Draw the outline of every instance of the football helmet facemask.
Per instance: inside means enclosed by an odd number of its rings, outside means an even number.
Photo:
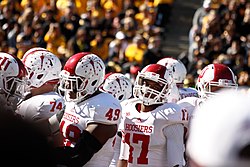
[[[2,52],[0,52],[0,93],[3,97],[9,104],[10,106],[15,100],[15,102],[23,98],[24,98],[24,94],[29,91],[29,84],[27,76],[27,71],[24,65],[20,59],[10,54]]]
[[[170,94],[171,86],[173,82],[171,74],[167,71],[166,67],[159,64],[150,64],[142,69],[141,72],[139,72],[137,76],[134,84],[133,95],[141,100],[142,100],[143,104],[146,105],[161,104],[167,102],[167,98],[166,97]]]
[[[64,93],[65,100],[68,101],[80,101],[85,98],[85,97],[94,93],[98,90],[99,86],[103,83],[105,74],[105,67],[104,63],[101,58],[94,54],[87,52],[82,52],[74,55],[69,58],[65,64],[63,69],[60,74],[60,83],[58,88],[60,93]],[[72,98],[69,95],[73,92],[75,93],[76,97]]]
[[[210,64],[205,67],[202,70],[198,77],[196,85],[196,88],[200,97],[203,98],[207,98],[210,96],[216,95],[218,93],[214,92],[218,90],[221,88],[228,88],[235,89],[235,91],[238,87],[238,85],[236,81],[236,77],[232,71],[229,67],[223,64]]]

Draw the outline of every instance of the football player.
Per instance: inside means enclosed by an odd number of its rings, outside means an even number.
[[[21,115],[24,119],[37,121],[41,119],[47,119],[56,113],[64,107],[64,101],[63,97],[59,95],[56,91],[59,80],[59,74],[61,71],[62,65],[58,57],[49,51],[43,48],[32,48],[25,53],[22,59],[22,61],[28,71],[28,76],[30,84],[30,94],[26,96],[26,98],[18,107],[16,111],[17,114]]]
[[[134,98],[127,100],[126,103],[122,104],[122,110],[125,116],[122,121],[123,126],[122,133],[122,139],[121,150],[118,165],[119,167],[126,166],[155,166],[160,167],[167,166],[171,167],[178,166],[182,166],[185,164],[184,159],[184,143],[183,138],[184,128],[183,123],[185,123],[187,118],[187,114],[180,106],[175,103],[167,103],[166,96],[170,94],[173,81],[171,76],[166,67],[159,64],[150,64],[142,69],[137,76],[134,86],[133,91]]]
[[[212,98],[216,95],[218,95],[218,90],[227,88],[235,90],[237,90],[238,86],[237,82],[236,81],[236,77],[232,71],[229,67],[223,64],[209,64],[203,68],[197,80],[196,86],[197,92],[198,90],[199,97],[187,97],[178,101],[177,104],[186,109],[188,113],[188,124],[185,124],[185,143],[189,133],[189,128],[193,115],[194,110],[197,108],[201,107],[204,102],[208,99]]]
[[[87,52],[81,52],[70,57],[67,61],[60,75],[60,79],[59,92],[62,92],[64,96],[66,105],[63,116],[60,122],[60,130],[64,139],[64,147],[57,148],[57,159],[59,165],[74,166],[90,166],[107,167],[113,157],[113,150],[112,145],[117,129],[121,114],[121,106],[118,100],[108,93],[101,92],[99,89],[100,85],[103,83],[105,74],[105,65],[101,58],[94,54]]]
[[[214,96],[218,94],[217,91],[221,89],[222,88],[227,88],[237,90],[238,86],[236,79],[236,77],[232,70],[227,66],[223,64],[209,64],[203,68],[197,80],[196,87],[199,97],[187,97],[177,102],[178,104],[187,109],[188,112],[190,117],[192,116],[192,113],[195,107],[200,105],[205,100]]]
[[[28,78],[30,83],[29,88],[30,86],[30,92],[17,107],[16,114],[20,116],[25,120],[30,121],[34,123],[38,123],[41,121],[48,119],[64,108],[64,100],[62,96],[57,93],[57,86],[59,82],[59,74],[61,71],[62,66],[61,62],[58,57],[49,51],[43,48],[36,47],[27,51],[23,56],[22,61],[26,68],[28,72]],[[58,129],[57,131],[48,133],[48,137],[49,141],[56,145],[60,145],[61,141],[60,140],[60,135]],[[41,130],[47,133],[49,127],[43,127],[38,125]]]
[[[101,85],[99,89],[102,91],[112,94],[114,97],[120,101],[120,103],[124,103],[124,102],[132,97],[132,87],[133,87],[132,83],[124,74],[120,73],[109,73],[105,75],[105,79],[103,84]],[[120,145],[122,134],[121,136],[120,126],[122,126],[123,125],[119,124],[118,129],[118,131],[113,142],[113,144],[114,154],[110,164],[109,167],[116,167],[120,152]]]

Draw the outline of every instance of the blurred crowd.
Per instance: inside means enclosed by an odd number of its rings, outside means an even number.
[[[204,0],[201,7],[197,9],[193,16],[193,20],[189,35],[189,48],[188,52],[184,57],[188,70],[189,76],[192,82],[192,77],[196,78],[199,74],[202,68],[208,64],[213,63],[221,63],[226,65],[232,69],[237,76],[239,86],[250,86],[250,81],[249,77],[250,71],[250,27],[250,2],[246,0],[224,0],[218,1],[208,0]]]
[[[108,71],[125,72],[136,72],[149,63],[156,63],[158,59],[162,58],[161,47],[162,36],[170,13],[173,0],[164,1],[144,0],[67,0],[41,1],[35,0],[31,1],[27,0],[1,0],[0,23],[0,33],[1,43],[0,50],[9,53],[16,55],[21,58],[26,51],[33,47],[44,47],[58,56],[63,63],[72,55],[84,51],[89,51],[100,56],[108,67]],[[131,65],[136,67],[131,69]]]
[[[49,0],[40,1],[36,0],[2,0],[0,7],[0,51],[6,52],[16,55],[21,59],[24,53],[29,49],[35,47],[42,47],[47,49],[59,57],[63,64],[71,56],[82,51],[89,51],[100,56],[106,65],[107,72],[120,72],[126,74],[133,81],[138,71],[149,64],[155,63],[167,55],[162,48],[166,33],[166,25],[170,24],[171,12],[174,5],[174,0]],[[234,72],[237,76],[239,85],[250,86],[249,76],[250,58],[250,3],[246,0],[204,0],[201,7],[194,13],[192,26],[189,35],[189,49],[184,54],[180,54],[178,58],[184,63],[188,70],[188,74],[185,83],[187,87],[195,85],[196,79],[202,68],[208,64],[217,62],[228,65]]]

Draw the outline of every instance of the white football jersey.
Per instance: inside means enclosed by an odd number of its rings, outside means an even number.
[[[199,97],[198,94],[197,90],[194,88],[188,87],[190,88],[177,88],[177,86],[174,86],[171,88],[170,95],[167,96],[168,102],[176,103],[178,101],[184,98],[189,97]]]
[[[64,139],[64,145],[74,147],[82,131],[86,129],[89,123],[98,123],[110,125],[113,124],[118,124],[119,120],[121,116],[121,106],[118,100],[114,98],[111,94],[105,93],[101,93],[99,94],[79,103],[71,102],[66,102],[65,112],[60,124],[60,131],[62,132]],[[113,143],[114,137],[109,139],[101,149],[92,157],[90,161],[85,164],[84,167],[107,167],[113,157]]]
[[[185,98],[184,98],[178,101],[177,104],[183,108],[187,110],[188,115],[188,119],[190,123],[191,118],[192,120],[193,113],[196,107],[199,107],[204,101],[205,100],[197,97],[187,97]]]
[[[129,103],[121,107],[126,116],[123,120],[123,133],[121,145],[120,159],[124,159],[128,160],[128,166],[131,167],[147,166],[154,167],[163,167],[168,166],[181,165],[185,164],[183,156],[184,154],[184,143],[183,139],[184,129],[183,124],[187,118],[187,114],[182,111],[181,107],[174,103],[166,103],[158,107],[154,110],[150,112],[140,112],[140,109],[138,107],[140,101],[136,99],[131,99]],[[129,149],[126,147],[129,146]]]
[[[179,88],[179,92],[180,98],[179,100],[187,97],[199,97],[198,94],[197,90],[194,88],[188,87],[190,88]]]
[[[34,121],[42,119],[47,119],[65,107],[65,102],[62,96],[61,96],[56,92],[49,92],[43,94],[34,96],[22,102],[17,108],[16,113],[20,115],[25,119],[28,120],[32,120]]]

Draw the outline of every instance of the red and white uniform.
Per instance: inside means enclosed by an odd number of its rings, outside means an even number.
[[[56,92],[49,92],[43,94],[34,96],[22,102],[17,108],[16,113],[20,115],[25,119],[28,120],[32,120],[34,121],[42,119],[47,119],[51,117],[51,116],[55,114],[59,111],[65,106],[65,102],[62,96],[61,96]]]
[[[150,112],[140,112],[139,105],[142,102],[136,99],[132,99],[122,107],[123,111],[126,115],[122,123],[124,126],[122,139],[121,146],[120,159],[128,160],[128,167],[141,167],[145,166],[156,167],[164,167],[168,166],[171,167],[175,165],[184,165],[185,163],[183,158],[184,152],[184,143],[183,138],[184,130],[183,123],[187,117],[186,113],[183,113],[181,107],[174,103],[166,103],[158,107],[154,110]]]
[[[74,147],[82,131],[86,129],[89,123],[98,123],[110,125],[113,124],[118,124],[121,114],[121,106],[118,100],[115,99],[111,94],[105,93],[101,93],[99,94],[79,103],[71,102],[66,102],[66,106],[64,115],[60,124],[60,131],[62,132],[64,139],[64,145]],[[90,161],[85,164],[84,167],[107,167],[113,157],[113,146],[112,148],[114,137],[108,140],[102,148],[102,149],[97,152],[90,160]]]

